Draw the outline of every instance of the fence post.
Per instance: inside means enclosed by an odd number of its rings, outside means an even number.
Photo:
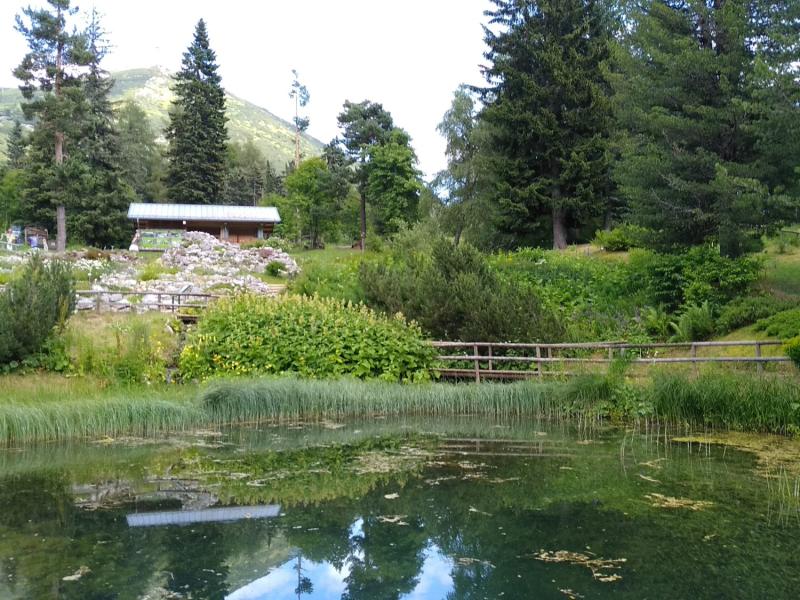
[[[98,313],[101,312],[101,296],[103,296],[99,293],[95,295],[95,309]]]
[[[473,349],[475,377],[475,382],[480,384],[480,376],[479,353],[479,349],[477,344],[473,344]]]
[[[541,348],[538,344],[535,349],[536,350],[537,366],[537,370],[539,380],[543,379],[542,365],[541,360]]]
[[[493,370],[493,363],[492,359],[493,355],[492,346],[491,342],[488,346],[488,359],[489,357],[488,364],[488,370],[491,371]]]
[[[691,346],[690,355],[693,359],[692,362],[694,369],[695,374],[696,376],[698,372],[698,368],[696,360],[694,360],[697,356],[697,348],[695,343],[692,343]]]
[[[755,354],[756,358],[761,358],[762,355],[761,344],[760,342],[755,342]],[[764,370],[764,365],[762,361],[757,361],[757,371],[761,374]]]

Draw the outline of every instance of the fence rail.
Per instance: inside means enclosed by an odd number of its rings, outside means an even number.
[[[764,347],[782,346],[782,341],[730,341],[708,342],[652,343],[637,344],[624,342],[535,344],[527,343],[458,342],[436,341],[431,344],[441,351],[438,360],[445,365],[435,369],[442,377],[461,378],[474,378],[476,382],[486,379],[516,379],[541,378],[551,375],[567,375],[572,374],[561,369],[544,369],[551,367],[590,365],[607,365],[623,357],[631,364],[650,365],[686,363],[696,365],[703,363],[756,364],[758,371],[763,371],[765,363],[785,363],[791,360],[786,356],[763,356],[762,351]],[[753,356],[698,356],[698,350],[713,348],[737,348],[753,348]],[[683,348],[688,349],[688,356],[658,356],[658,350],[662,349],[672,354]],[[496,368],[496,364],[529,365],[527,369]],[[570,356],[563,353],[586,354],[583,356]],[[513,355],[505,355],[508,350],[515,351]],[[460,348],[465,353],[456,353]]]
[[[93,301],[91,306],[86,306],[79,310],[93,310],[99,312],[104,310],[125,311],[154,311],[175,313],[182,318],[189,320],[195,320],[197,315],[192,313],[207,307],[210,302],[220,297],[220,295],[207,293],[140,291],[116,291],[76,290],[77,299],[85,298]],[[112,300],[115,296],[123,298],[132,298],[138,301],[121,304],[119,300]]]

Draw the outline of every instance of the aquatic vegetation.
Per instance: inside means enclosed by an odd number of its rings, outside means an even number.
[[[686,422],[693,425],[720,427],[732,429],[780,433],[790,433],[800,427],[800,387],[796,379],[790,377],[766,376],[755,377],[751,374],[719,373],[711,372],[695,378],[663,373],[656,375],[647,390],[647,395],[653,403],[657,415],[675,423]]]
[[[536,559],[543,562],[554,563],[565,563],[584,566],[590,570],[594,579],[598,581],[606,583],[619,581],[623,578],[616,571],[628,560],[624,558],[614,559],[609,559],[597,558],[586,554],[562,550],[552,552],[544,550],[541,550],[532,556]]]
[[[716,445],[728,447],[754,454],[757,461],[757,472],[761,475],[767,477],[776,477],[779,472],[786,472],[795,476],[800,476],[800,440],[774,435],[768,435],[740,432],[719,432],[675,437],[671,440],[676,443],[687,443],[703,445]]]
[[[685,508],[694,511],[704,510],[714,505],[714,502],[699,500],[694,500],[669,496],[657,493],[650,493],[643,496],[651,502],[651,506],[670,509],[679,508]]]
[[[445,415],[474,414],[504,416],[525,416],[557,419],[566,417],[578,410],[578,404],[570,394],[571,388],[562,385],[527,382],[508,384],[430,384],[404,385],[379,382],[360,382],[352,380],[320,381],[288,378],[249,380],[229,380],[212,383],[201,396],[201,402],[214,421],[224,423],[317,418],[365,417],[373,415]],[[582,402],[586,399],[583,393],[578,399]]]
[[[77,399],[66,402],[17,402],[0,404],[0,443],[46,441],[121,435],[154,436],[168,432],[183,431],[199,426],[208,420],[205,414],[195,403],[175,398],[160,399],[147,392],[133,392],[128,395],[121,392],[118,397]]]

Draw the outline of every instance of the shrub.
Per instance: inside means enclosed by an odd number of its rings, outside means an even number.
[[[426,331],[437,338],[479,341],[551,341],[563,338],[564,329],[551,309],[543,302],[535,285],[495,273],[478,250],[467,244],[456,246],[447,238],[439,236],[430,242],[429,248],[408,249],[397,245],[384,260],[363,263],[358,274],[369,305],[390,313],[401,312],[418,321]]]
[[[718,307],[747,292],[758,279],[762,263],[758,257],[748,256],[735,259],[721,256],[716,248],[709,246],[699,246],[681,254],[662,254],[639,250],[631,253],[630,268],[635,275],[634,280],[645,289],[650,301],[665,305],[668,310],[674,310],[684,305],[699,305],[707,301]]]
[[[787,355],[799,369],[800,367],[800,335],[788,341],[785,346],[785,351]]]
[[[240,244],[241,249],[248,249],[263,248],[267,247],[275,249],[280,249],[286,252],[296,249],[296,245],[292,242],[286,239],[276,236],[270,236],[269,238],[252,240]]]
[[[139,280],[143,282],[155,280],[159,278],[164,274],[173,274],[177,273],[179,269],[176,267],[165,267],[158,261],[154,261],[146,264],[140,272],[138,276]]]
[[[355,305],[339,300],[315,297],[285,296],[273,300],[253,295],[243,295],[220,300],[207,309],[181,354],[180,367],[183,377],[190,379],[206,379],[214,376],[272,374],[292,372],[309,377],[328,377],[351,376],[359,378],[377,378],[388,381],[415,381],[429,378],[429,369],[435,357],[435,350],[426,343],[418,326],[408,322],[400,315],[390,318],[381,317],[363,305]]]
[[[664,339],[668,338],[671,329],[670,316],[662,306],[656,307],[645,307],[642,312],[642,322],[646,332],[651,335],[659,339]]]
[[[677,321],[670,324],[675,334],[672,339],[677,342],[701,341],[710,338],[715,331],[715,322],[713,312],[708,300],[701,305],[691,305],[685,308],[679,317]]]
[[[765,295],[749,296],[735,299],[723,308],[718,319],[718,330],[723,334],[755,323],[761,319],[767,318],[777,313],[791,308],[794,303]]]
[[[266,274],[275,277],[280,276],[282,269],[283,265],[278,261],[273,261],[268,263],[266,269]]]
[[[800,308],[780,312],[770,317],[757,321],[755,328],[758,331],[763,331],[770,335],[784,340],[800,336]]]
[[[626,251],[632,248],[642,248],[646,246],[646,238],[651,232],[645,228],[631,224],[624,224],[609,230],[597,230],[593,243],[610,252],[617,252]]]
[[[0,296],[0,364],[16,362],[38,351],[50,336],[56,326],[64,323],[74,308],[75,296],[74,285],[69,264],[55,260],[45,263],[40,256],[34,255],[16,277],[12,279]]]

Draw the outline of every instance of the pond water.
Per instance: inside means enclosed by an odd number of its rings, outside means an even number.
[[[265,426],[152,440],[110,439],[82,444],[0,449],[0,599],[295,599],[674,598],[797,598],[800,582],[798,461],[779,452],[781,441],[760,439],[761,456],[723,446],[674,441],[672,433],[656,430],[584,429],[527,422],[490,422],[468,419],[429,421],[410,420]]]

